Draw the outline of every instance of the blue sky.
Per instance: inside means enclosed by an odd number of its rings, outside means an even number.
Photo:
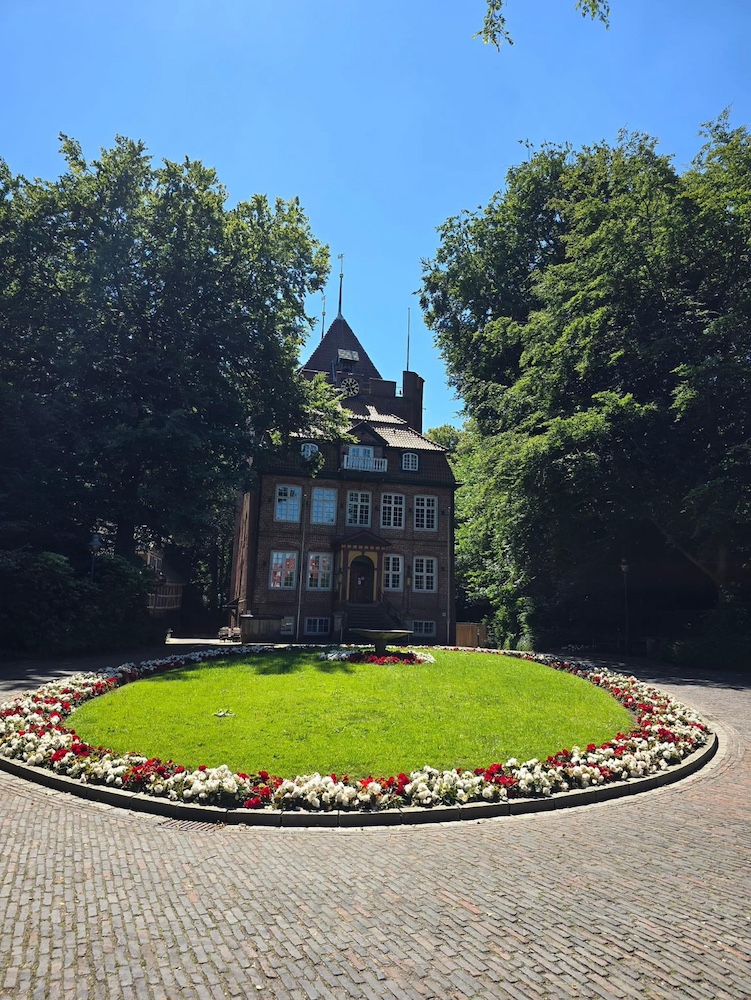
[[[730,105],[735,126],[751,122],[748,40],[751,35],[751,4],[737,0],[612,0],[612,28],[582,19],[571,0],[508,0],[509,25],[516,44],[499,52],[471,37],[482,23],[483,0],[338,0],[134,0],[107,5],[89,0],[0,0],[0,153],[14,172],[51,179],[64,169],[56,138],[61,131],[78,139],[91,159],[118,134],[144,140],[155,159],[192,157],[216,168],[234,203],[256,192],[302,200],[315,234],[330,245],[334,266],[327,294],[327,324],[335,317],[339,252],[345,254],[344,313],[384,377],[399,379],[406,360],[407,310],[411,310],[411,367],[426,378],[425,427],[454,421],[460,405],[446,385],[444,368],[421,318],[417,297],[423,259],[434,254],[438,227],[450,215],[485,204],[503,186],[506,169],[528,155],[521,143],[614,141],[620,127],[655,135],[683,168],[699,149],[698,126]],[[309,306],[319,316],[307,353],[320,335],[320,297]]]

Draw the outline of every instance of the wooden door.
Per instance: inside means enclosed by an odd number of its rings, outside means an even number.
[[[350,567],[349,600],[354,603],[371,603],[373,599],[373,587],[375,572],[375,568],[372,560],[364,556],[358,556],[352,563]]]

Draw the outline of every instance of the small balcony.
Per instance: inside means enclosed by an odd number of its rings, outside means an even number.
[[[344,469],[360,471],[382,473],[388,471],[388,460],[384,458],[378,458],[362,456],[352,456],[348,454],[342,455]]]

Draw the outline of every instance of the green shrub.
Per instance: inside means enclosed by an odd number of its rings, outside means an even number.
[[[692,667],[728,668],[750,671],[751,667],[751,611],[747,596],[736,594],[724,594],[716,607],[705,615],[701,620],[684,638],[673,644],[670,658],[679,664]]]
[[[148,572],[118,557],[102,556],[97,558],[95,582],[78,575],[65,557],[55,552],[0,551],[0,641],[0,649],[15,652],[58,654],[101,651],[149,642],[164,630],[148,616],[147,603],[150,581]]]

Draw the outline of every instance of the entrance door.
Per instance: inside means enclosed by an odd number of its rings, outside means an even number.
[[[358,556],[351,564],[349,582],[349,600],[355,603],[371,603],[373,599],[373,588],[375,568],[371,559],[365,556]]]

